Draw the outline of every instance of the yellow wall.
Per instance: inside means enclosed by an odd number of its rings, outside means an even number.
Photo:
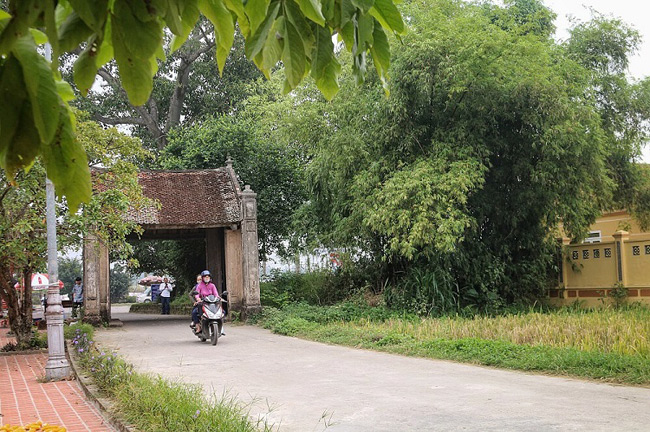
[[[595,306],[612,303],[607,294],[620,281],[629,291],[628,302],[639,302],[650,304],[650,232],[642,232],[637,223],[625,212],[614,212],[602,216],[590,227],[590,231],[601,231],[601,243],[565,244],[562,275],[559,282],[560,290],[550,290],[551,302],[558,304],[569,304],[579,300],[586,306]],[[620,270],[616,240],[621,240]],[[614,235],[618,230],[619,234],[615,239]],[[621,235],[620,230],[628,231]]]
[[[568,249],[569,255],[567,260],[565,260],[565,265],[569,266],[568,271],[567,280],[565,283],[565,288],[579,288],[583,287],[596,288],[611,288],[617,282],[615,245],[613,241],[604,243],[574,245],[570,245]],[[610,253],[608,257],[604,254],[607,248]],[[588,252],[588,258],[585,258],[584,252]]]
[[[606,214],[597,219],[595,223],[590,227],[590,231],[594,231],[601,230],[602,242],[613,241],[613,235],[616,231],[623,230],[629,232],[629,240],[650,240],[650,232],[645,232],[641,230],[637,222],[626,212],[621,211]]]

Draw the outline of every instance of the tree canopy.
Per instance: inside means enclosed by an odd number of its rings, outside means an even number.
[[[246,42],[246,54],[266,75],[281,60],[286,71],[285,92],[295,88],[309,72],[325,97],[332,98],[338,90],[339,64],[334,54],[333,34],[338,34],[354,57],[353,72],[362,81],[367,71],[367,55],[370,54],[380,77],[386,81],[390,57],[387,33],[402,33],[405,26],[393,0],[257,0],[245,2],[241,0],[102,0],[90,2],[79,0],[8,0],[6,10],[0,11],[0,95],[4,108],[0,113],[0,165],[12,181],[18,170],[30,167],[37,156],[41,155],[49,177],[55,183],[58,196],[65,196],[72,210],[91,197],[90,176],[82,146],[75,139],[73,114],[68,105],[74,94],[58,73],[58,57],[64,53],[82,48],[74,67],[74,81],[84,95],[92,85],[99,69],[114,58],[124,87],[131,103],[136,106],[146,103],[153,89],[152,79],[164,54],[162,47],[166,32],[173,34],[172,51],[179,49],[190,35],[202,13],[213,24],[217,66],[222,71],[234,41],[235,25],[239,28]],[[50,42],[53,53],[51,64],[38,53],[38,46]]]
[[[616,58],[619,66],[634,46],[637,34],[619,21],[603,19],[574,28],[574,37],[564,45],[550,38],[553,14],[536,1],[510,1],[504,7],[475,5],[460,1],[412,1],[402,10],[411,28],[392,60],[390,74],[394,78],[389,99],[376,90],[351,87],[351,76],[342,80],[345,91],[330,104],[317,98],[313,88],[303,88],[282,104],[293,121],[277,125],[277,140],[308,143],[307,179],[311,198],[301,215],[310,215],[323,244],[348,248],[361,257],[372,257],[379,286],[399,287],[399,281],[414,277],[413,287],[449,285],[460,305],[515,301],[539,297],[550,282],[549,271],[556,261],[558,225],[561,221],[568,234],[579,240],[600,212],[626,203],[619,192],[626,189],[633,198],[640,187],[634,162],[648,136],[648,81],[630,82],[619,70],[590,60],[591,42],[616,38],[610,50],[598,44],[603,59]],[[647,193],[636,197],[639,211],[647,213]],[[391,298],[402,298],[396,287]],[[615,80],[617,85],[605,86],[608,80]]]

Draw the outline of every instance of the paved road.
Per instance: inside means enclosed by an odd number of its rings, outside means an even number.
[[[140,370],[203,385],[207,393],[220,395],[226,392],[249,404],[252,417],[266,419],[282,431],[297,432],[323,431],[461,431],[650,431],[650,389],[608,385],[585,381],[512,372],[440,361],[412,358],[328,345],[279,336],[252,326],[226,326],[227,335],[214,347],[193,337],[188,327],[189,319],[113,313],[125,322],[123,328],[98,331],[96,337],[100,345],[114,348]]]

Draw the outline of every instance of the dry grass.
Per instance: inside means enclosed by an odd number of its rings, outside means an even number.
[[[345,324],[352,327],[362,326],[377,333],[394,333],[410,335],[416,340],[477,338],[488,340],[503,341],[534,346],[539,345],[561,348],[573,348],[584,351],[593,351],[650,357],[650,310],[641,307],[623,310],[606,309],[580,313],[573,311],[561,311],[553,313],[540,313],[536,312],[510,316],[463,318],[459,317],[431,318],[418,321],[389,320],[383,323],[365,321]]]

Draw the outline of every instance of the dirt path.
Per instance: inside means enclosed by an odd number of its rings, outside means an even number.
[[[101,345],[113,347],[140,370],[154,372],[169,378],[202,384],[209,394],[230,394],[249,404],[252,417],[265,419],[283,431],[296,432],[323,431],[459,431],[647,431],[650,424],[650,389],[608,385],[576,380],[512,372],[439,361],[412,358],[328,345],[279,336],[252,326],[228,326],[226,336],[214,347],[193,337],[188,327],[189,319],[180,320],[172,317],[113,314],[124,321],[124,328],[98,331],[96,338]]]

